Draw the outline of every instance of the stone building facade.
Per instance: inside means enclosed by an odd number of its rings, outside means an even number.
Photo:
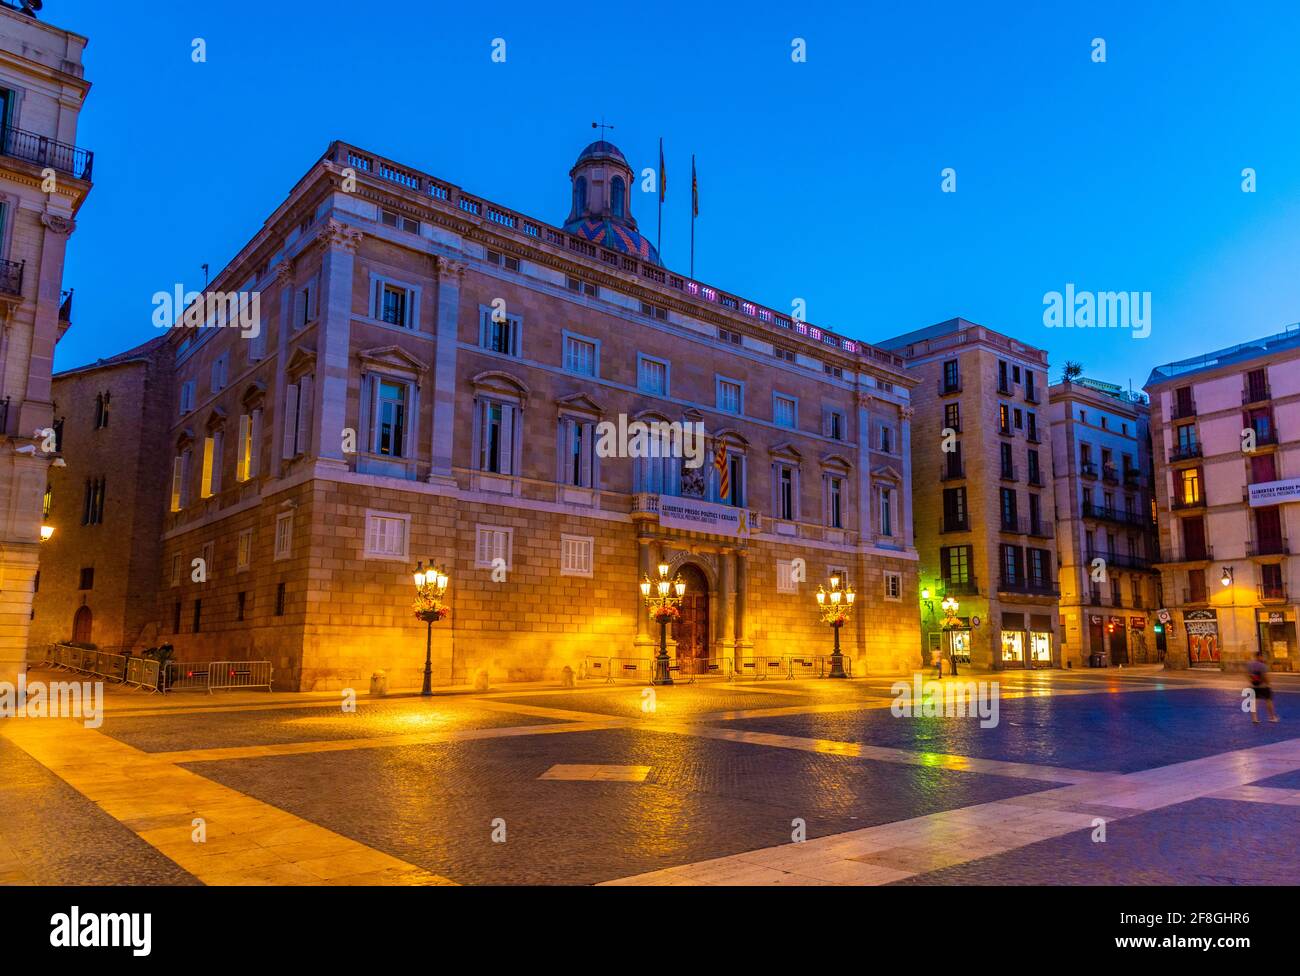
[[[84,77],[81,60],[87,38],[43,22],[9,4],[0,4],[0,485],[0,682],[12,682],[25,667],[41,534],[42,499],[52,455],[51,376],[54,346],[70,323],[70,297],[62,293],[64,254],[77,214],[90,189],[93,159],[89,152],[75,147],[79,111],[90,86]]]
[[[1297,670],[1296,620],[1300,557],[1291,553],[1289,539],[1300,537],[1300,325],[1280,333],[1153,369],[1145,388],[1151,399],[1163,590],[1169,617],[1167,666],[1241,669],[1259,649],[1276,670]]]
[[[1165,629],[1155,615],[1161,601],[1155,528],[1149,408],[1145,395],[1081,376],[1055,384],[1048,390],[1059,567],[1062,661],[1070,667],[1154,663],[1162,659],[1165,648]]]
[[[50,468],[44,506],[44,522],[55,531],[43,545],[30,632],[31,658],[39,661],[49,643],[73,640],[106,648],[150,646],[157,643],[156,604],[160,568],[161,526],[169,471],[157,461],[167,453],[167,427],[159,421],[173,404],[169,346],[162,335],[141,346],[94,364],[56,374],[53,381],[55,427],[64,464]]]
[[[435,563],[449,573],[451,618],[433,626],[435,672],[441,681],[487,671],[494,680],[551,677],[591,656],[647,659],[657,638],[636,584],[662,560],[687,581],[687,598],[669,645],[686,668],[830,650],[812,595],[833,570],[857,589],[857,611],[842,637],[856,670],[901,668],[914,662],[918,622],[916,556],[911,533],[911,379],[901,358],[670,271],[638,229],[632,212],[633,172],[618,148],[603,140],[585,148],[570,172],[568,219],[552,226],[376,154],[336,142],[166,336],[175,376],[163,456],[170,481],[155,613],[160,634],[188,659],[267,658],[281,687],[315,689],[356,685],[383,669],[394,688],[414,685],[423,666],[424,626],[412,614],[416,562]],[[677,457],[642,457],[616,435],[638,424],[702,426],[698,468]]]
[[[915,526],[922,592],[922,655],[927,662],[935,650],[962,663],[997,669],[1059,666],[1054,499],[1051,488],[1051,438],[1046,406],[1048,362],[1045,352],[963,319],[954,319],[882,342],[883,347],[901,354],[919,383],[913,395],[914,423],[913,456]],[[949,595],[960,605],[950,620],[941,607]]]

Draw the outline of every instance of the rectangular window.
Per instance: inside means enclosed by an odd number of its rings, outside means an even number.
[[[246,591],[240,591],[237,595],[237,621],[241,622],[245,620],[246,606]]]
[[[738,382],[718,377],[716,381],[716,403],[717,409],[723,412],[740,415],[743,411],[743,386]]]
[[[181,554],[177,553],[172,556],[170,583],[173,586],[177,586],[181,583],[182,563],[182,559]]]
[[[207,498],[211,497],[220,491],[221,485],[221,463],[223,432],[217,429],[204,439],[204,448],[201,490],[202,497]]]
[[[196,385],[194,380],[189,380],[181,384],[179,399],[179,410],[182,414],[187,413],[193,410],[195,406],[195,401]]]
[[[406,384],[376,378],[377,389],[376,394],[375,423],[372,441],[374,454],[392,457],[405,457],[405,442],[407,434],[408,388]]]
[[[843,379],[843,371],[842,367],[829,364],[823,364],[824,373],[838,379]]]
[[[960,384],[959,363],[956,359],[943,362],[943,393],[952,393],[960,390]]]
[[[569,372],[581,375],[594,376],[598,375],[598,342],[571,335],[564,335],[564,369]]]
[[[794,578],[794,564],[792,560],[777,559],[776,564],[776,588],[778,593],[797,593],[797,584]]]
[[[224,389],[227,384],[227,376],[228,354],[222,354],[213,361],[211,368],[211,391],[214,393]]]
[[[832,410],[826,410],[826,435],[832,439],[840,441],[844,441],[846,434],[846,419],[844,414],[838,411]]]
[[[282,455],[285,459],[291,459],[308,451],[311,427],[313,376],[305,373],[296,383],[288,385],[285,390],[285,419],[283,432]]]
[[[394,227],[409,233],[420,234],[420,221],[383,209],[381,213],[381,220],[384,225]]]
[[[971,566],[971,545],[964,546],[942,547],[941,552],[941,568],[943,579],[948,583],[967,584],[971,582],[970,570]]]
[[[174,459],[170,511],[177,512],[183,509],[187,503],[187,492],[191,451],[187,449]]]
[[[283,616],[285,612],[286,596],[286,584],[282,581],[277,583],[275,607],[275,616]]]
[[[892,427],[886,424],[881,424],[879,430],[879,450],[884,453],[893,453],[893,440],[892,436],[893,432]]]
[[[80,569],[79,590],[89,590],[93,589],[94,581],[94,571],[93,567],[84,567]]]
[[[1037,485],[1041,485],[1041,477],[1039,463],[1039,455],[1037,450],[1029,450],[1027,456],[1028,479],[1031,484]]]
[[[902,597],[902,575],[899,573],[886,571],[884,574],[884,596],[885,600],[895,602],[901,601]]]
[[[206,579],[211,579],[214,571],[215,555],[215,543],[212,541],[207,541],[201,548],[200,554],[202,561],[203,572]]]
[[[202,603],[201,599],[195,599],[193,607],[192,624],[192,633],[201,633]]]
[[[962,487],[943,489],[943,531],[960,531],[968,528],[966,499],[966,489]]]
[[[641,306],[642,313],[649,317],[663,321],[667,319],[667,310],[661,306],[651,304],[642,301]]]
[[[274,560],[289,558],[292,551],[292,540],[293,518],[292,512],[284,512],[277,515],[276,524],[274,554]]]
[[[778,496],[777,509],[778,517],[785,520],[792,520],[796,517],[795,494],[795,479],[794,470],[790,465],[781,464],[777,465],[777,478]]]
[[[563,416],[559,422],[560,466],[559,479],[561,483],[579,487],[594,487],[594,458],[595,424],[576,417]]]
[[[718,333],[720,340],[726,343],[737,345],[742,345],[742,337],[740,333],[722,328],[719,328]]]
[[[512,568],[512,545],[513,529],[478,525],[476,531],[475,567],[480,568],[494,568],[498,565],[503,565],[507,569]],[[496,563],[500,559],[504,563]]]
[[[419,322],[419,290],[403,284],[380,277],[374,277],[373,282],[372,314],[375,319],[399,327],[416,330]]]
[[[959,433],[961,429],[960,418],[960,402],[951,402],[944,405],[944,425],[953,431]]]
[[[596,285],[575,277],[568,276],[566,282],[569,290],[591,297],[599,297],[599,290]]]
[[[1002,488],[1000,492],[1000,508],[1002,529],[1010,531],[1016,531],[1018,527],[1018,518],[1016,493],[1014,489]]]
[[[409,553],[408,537],[409,533],[409,516],[402,514],[367,511],[366,516],[364,558],[407,560]]]
[[[594,541],[593,537],[575,536],[566,534],[561,536],[561,576],[570,576],[591,577],[593,573],[593,555]]]
[[[176,601],[173,605],[172,624],[172,633],[180,633],[180,624],[182,605],[180,601]]]
[[[247,570],[251,567],[253,536],[253,529],[247,529],[240,532],[238,539],[237,552],[237,571]]]
[[[667,361],[643,355],[638,355],[638,386],[641,391],[655,395],[666,396],[668,392],[669,365]]]
[[[1004,404],[999,404],[999,432],[1002,434],[1011,434],[1010,413],[1008,405]]]
[[[827,524],[832,528],[843,529],[843,513],[844,479],[837,477],[829,477],[828,482],[828,501]]]
[[[789,363],[796,363],[796,355],[793,350],[775,345],[774,350],[774,355],[778,360]]]
[[[501,310],[480,306],[480,319],[479,344],[481,348],[505,356],[516,358],[520,357],[520,344],[522,320],[518,315],[510,315]]]
[[[774,423],[778,426],[792,429],[796,427],[797,404],[794,399],[777,394],[774,398]]]
[[[480,434],[479,455],[479,470],[493,473],[509,475],[515,473],[515,429],[518,410],[514,405],[485,400],[480,402],[479,415]]]
[[[894,536],[893,527],[894,518],[893,507],[893,494],[892,489],[882,486],[879,490],[880,524],[880,532],[882,536],[890,537]]]
[[[250,414],[241,415],[238,428],[236,478],[241,483],[249,480],[257,475],[260,437],[261,431],[261,408],[254,408]]]

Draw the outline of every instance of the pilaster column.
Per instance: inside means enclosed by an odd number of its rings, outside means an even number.
[[[738,549],[735,553],[735,593],[734,632],[735,636],[734,655],[738,657],[748,654],[753,649],[753,643],[746,631],[748,585],[748,550]]]
[[[913,502],[911,435],[911,421],[915,410],[910,406],[900,407],[900,448],[902,452],[903,481],[900,502],[900,518],[902,523],[904,545],[909,549],[914,547],[914,529],[912,512]]]
[[[735,550],[724,548],[720,554],[720,599],[722,607],[720,640],[724,653],[734,653],[736,632],[736,599],[735,572],[736,554]]]
[[[280,471],[285,463],[281,456],[285,423],[288,349],[292,319],[295,270],[293,259],[285,258],[275,268],[275,281],[279,291],[280,308],[277,325],[276,348],[275,383],[269,397],[272,405],[273,433],[271,452],[274,471]]]
[[[346,422],[347,393],[350,376],[350,327],[352,312],[355,253],[363,236],[360,231],[336,220],[330,220],[321,233],[319,244],[322,250],[320,320],[317,327],[316,398],[312,406],[314,423],[311,437],[312,455],[344,465],[343,432]]]
[[[639,647],[652,645],[653,641],[650,632],[650,622],[648,609],[638,587],[637,591],[637,633],[635,645]],[[649,576],[651,569],[651,539],[647,536],[638,536],[638,565],[639,569],[637,583]]]
[[[858,441],[857,472],[859,536],[863,544],[874,544],[874,527],[872,517],[872,496],[870,442],[870,415],[869,406],[871,399],[870,394],[859,392],[856,397]]]
[[[436,357],[434,371],[433,414],[431,448],[432,463],[429,481],[454,484],[452,469],[457,369],[458,327],[458,313],[460,302],[460,288],[466,269],[464,263],[439,258],[437,270],[438,280],[437,315],[435,330],[436,340]]]
[[[30,439],[36,431],[49,425],[52,419],[51,390],[54,349],[58,336],[58,323],[65,252],[68,239],[75,228],[73,219],[43,212],[39,218],[46,231],[40,237],[40,255],[38,264],[34,269],[29,262],[26,273],[36,272],[34,321],[26,373],[26,381],[21,404],[14,404],[18,409],[18,425],[11,428],[19,436]]]

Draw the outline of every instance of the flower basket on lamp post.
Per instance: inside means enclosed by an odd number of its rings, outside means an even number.
[[[641,582],[640,588],[652,620],[660,625],[660,642],[651,684],[660,685],[670,685],[674,683],[670,671],[670,664],[666,647],[667,626],[681,618],[680,604],[687,585],[680,577],[670,581],[668,574],[669,568],[665,562],[658,565],[659,580],[652,582],[648,576]]]

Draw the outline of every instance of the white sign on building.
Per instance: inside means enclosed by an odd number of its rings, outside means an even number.
[[[1283,503],[1300,501],[1300,478],[1288,479],[1249,485],[1249,503],[1251,507],[1269,506]]]
[[[665,527],[738,537],[747,537],[761,532],[760,515],[747,509],[690,498],[663,495],[659,497],[659,524]]]

